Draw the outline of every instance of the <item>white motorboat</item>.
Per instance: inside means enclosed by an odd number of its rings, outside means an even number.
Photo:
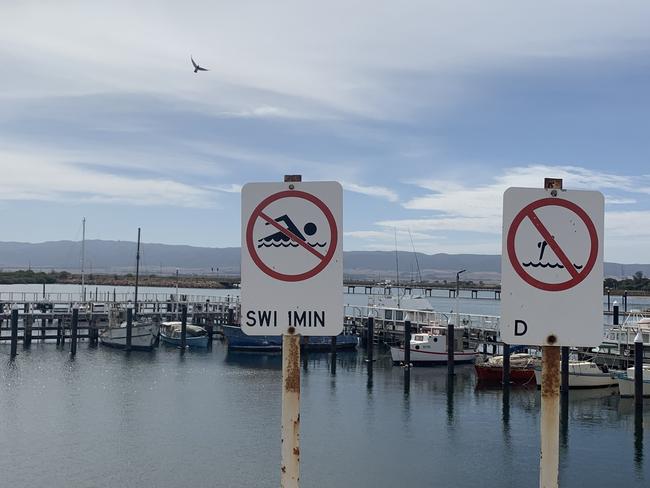
[[[617,378],[620,395],[622,397],[633,397],[635,394],[635,374],[634,367],[627,368],[625,376],[622,375]],[[650,396],[650,364],[643,364],[643,396],[646,397]]]
[[[410,343],[410,363],[415,366],[420,366],[441,364],[445,364],[448,358],[447,349],[447,326],[441,325],[431,325],[427,326],[422,326],[419,331],[413,334]],[[459,363],[473,363],[478,355],[476,351],[464,347],[464,336],[465,328],[461,327],[454,327],[454,362]],[[404,363],[404,347],[390,347],[393,364]]]
[[[608,370],[606,366],[600,366],[592,361],[569,361],[569,388],[573,389],[602,388],[617,386],[617,379]],[[535,369],[535,377],[538,388],[541,386],[541,369]]]
[[[638,311],[632,311],[623,324],[619,326],[608,327],[605,332],[605,336],[601,344],[591,351],[595,353],[601,353],[618,356],[625,358],[633,356],[635,338],[638,332],[641,332],[644,345],[644,360],[650,360],[650,318],[643,315]]]

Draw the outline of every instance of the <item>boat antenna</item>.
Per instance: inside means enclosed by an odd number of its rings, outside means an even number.
[[[408,229],[410,240],[412,245],[413,253],[415,258],[417,270],[418,282],[422,284],[422,278],[420,269],[419,264],[417,253],[415,249],[414,244],[411,233],[410,228]]]
[[[137,249],[136,256],[136,272],[135,285],[134,308],[134,317],[137,313],[138,294],[139,274],[140,249],[140,239],[141,229],[138,227]]]
[[[400,292],[399,284],[400,286],[399,277],[399,262],[398,258],[397,237],[397,228],[395,226],[394,230],[395,246],[396,272],[396,278],[397,296],[397,300],[398,308],[400,308],[400,295],[399,290]]]
[[[85,229],[86,219],[87,218],[83,217],[82,222],[82,233],[81,256],[81,301],[85,303],[85,295],[86,297],[85,288]]]

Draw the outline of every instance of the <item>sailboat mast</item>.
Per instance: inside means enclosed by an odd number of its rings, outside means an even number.
[[[85,242],[85,230],[86,220],[85,216],[82,220],[82,234],[81,257],[81,297],[82,301],[85,301]]]
[[[137,315],[138,292],[139,276],[140,247],[140,239],[141,229],[138,227],[137,249],[136,256],[136,272],[135,289],[134,306],[134,310]]]

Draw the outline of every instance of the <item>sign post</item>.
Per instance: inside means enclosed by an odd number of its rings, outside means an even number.
[[[343,329],[342,259],[342,187],[336,182],[303,182],[300,175],[285,176],[284,183],[248,183],[242,189],[241,329],[245,334],[255,336],[282,335],[282,411],[281,488],[298,488],[300,467],[300,336],[337,336]]]
[[[604,197],[600,192],[562,190],[562,180],[546,179],[544,189],[510,188],[504,193],[503,221],[501,341],[515,345],[542,345],[542,371],[540,437],[540,488],[558,487],[559,445],[560,351],[561,346],[596,346],[601,342],[603,262]]]

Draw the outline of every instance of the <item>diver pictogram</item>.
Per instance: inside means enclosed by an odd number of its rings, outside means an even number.
[[[598,254],[598,236],[595,225],[589,216],[581,207],[570,201],[558,198],[544,198],[528,204],[514,218],[507,232],[507,251],[510,262],[515,272],[527,283],[536,288],[547,291],[561,291],[569,289],[577,285],[587,277],[593,268]],[[562,228],[570,230],[558,236],[550,231],[551,226],[558,217],[566,221]],[[531,246],[535,240],[537,245],[536,260],[531,259]],[[576,240],[585,244],[576,252]],[[553,212],[554,218],[548,217],[549,208]],[[532,226],[524,226],[523,222],[529,222]],[[564,276],[557,274],[563,269]],[[533,242],[533,234],[537,237]],[[542,217],[546,211],[546,217]]]

